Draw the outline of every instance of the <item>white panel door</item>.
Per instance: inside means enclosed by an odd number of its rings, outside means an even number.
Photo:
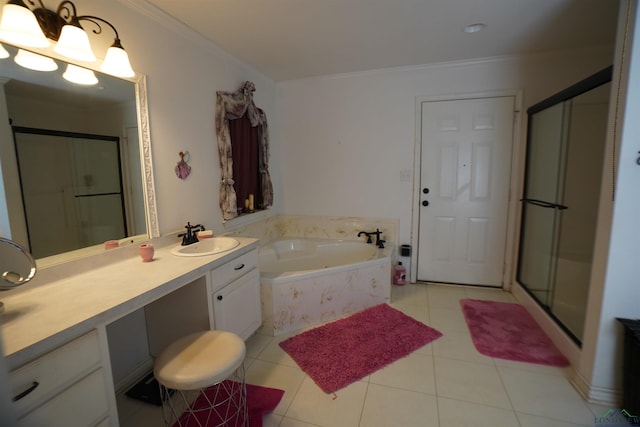
[[[514,97],[502,97],[426,102],[422,102],[421,174],[417,280],[502,287],[511,163],[511,148],[513,137]]]

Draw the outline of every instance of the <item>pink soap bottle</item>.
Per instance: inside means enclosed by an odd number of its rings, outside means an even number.
[[[394,270],[394,276],[393,283],[394,285],[398,285],[400,286],[405,284],[406,272],[406,268],[401,264],[403,263],[399,261],[396,266]]]

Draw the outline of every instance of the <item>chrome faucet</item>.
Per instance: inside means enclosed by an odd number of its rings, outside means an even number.
[[[182,237],[182,241],[181,245],[184,246],[192,244],[197,243],[199,240],[196,233],[199,231],[204,231],[205,227],[201,224],[194,225],[192,226],[189,221],[185,227],[187,231],[186,233],[179,234],[178,237]]]
[[[387,241],[380,239],[382,232],[378,229],[377,228],[375,232],[370,232],[360,231],[357,236],[359,237],[363,235],[367,235],[367,243],[371,244],[372,242],[373,244],[372,237],[374,235],[376,236],[376,240],[375,244],[380,248],[384,248],[384,243]]]

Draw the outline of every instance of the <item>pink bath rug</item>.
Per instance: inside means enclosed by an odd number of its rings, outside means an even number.
[[[443,335],[439,332],[385,304],[380,304],[343,319],[338,320],[310,330],[283,341],[279,344],[315,382],[326,393],[332,393],[362,378],[407,355]]]
[[[468,299],[463,299],[460,303],[475,346],[479,352],[487,356],[516,361],[563,367],[569,365],[568,361],[555,346],[524,307],[518,304]]]
[[[248,414],[248,423],[244,423],[244,417],[240,414],[235,414],[229,419],[228,411],[237,408],[237,395],[229,391],[239,385],[229,380],[225,380],[217,389],[213,387],[208,388],[196,398],[192,406],[192,410],[195,416],[185,411],[172,427],[185,427],[231,425],[255,427],[262,427],[264,415],[271,412],[276,408],[284,394],[282,390],[254,385],[246,384],[246,402]],[[211,403],[219,404],[217,413],[210,414],[207,409]],[[222,424],[225,417],[227,422]]]

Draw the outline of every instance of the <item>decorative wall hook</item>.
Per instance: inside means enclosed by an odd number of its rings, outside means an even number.
[[[189,175],[191,171],[191,167],[187,163],[190,159],[190,155],[188,151],[180,151],[179,155],[181,159],[175,167],[175,172],[178,178],[185,180]]]

